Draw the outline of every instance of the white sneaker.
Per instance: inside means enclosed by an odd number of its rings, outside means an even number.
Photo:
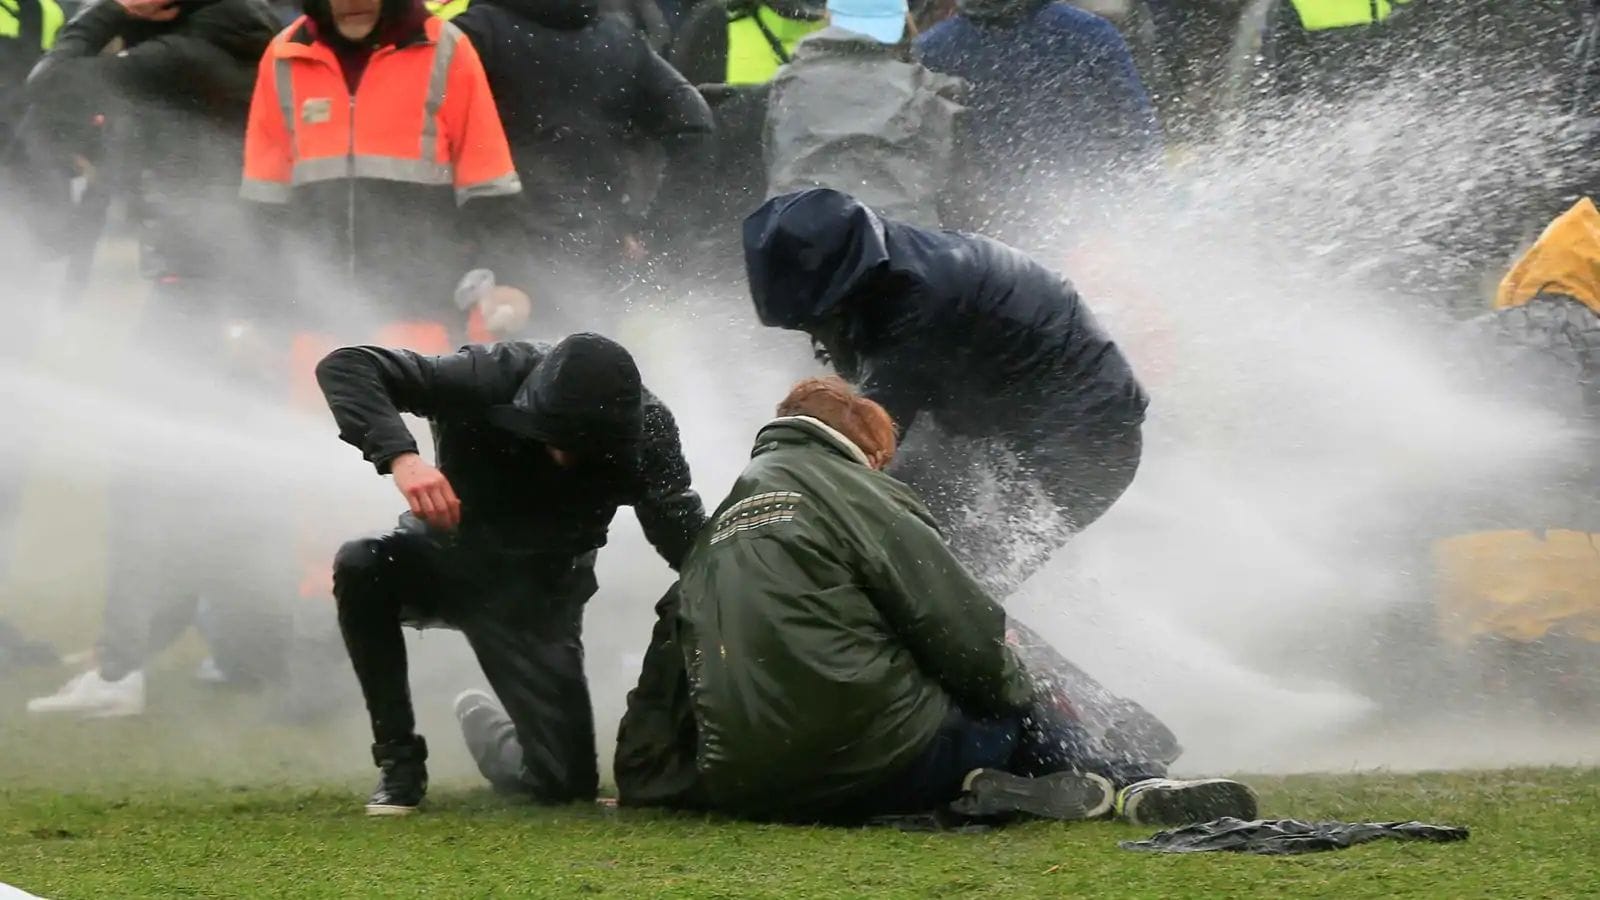
[[[118,681],[113,682],[104,680],[97,670],[91,670],[72,679],[54,695],[33,699],[27,703],[27,712],[34,714],[76,714],[91,718],[135,716],[143,714],[145,706],[145,679],[143,671],[134,671]]]
[[[207,656],[198,664],[193,677],[202,684],[217,685],[223,685],[229,682],[229,677],[216,662],[214,657]]]

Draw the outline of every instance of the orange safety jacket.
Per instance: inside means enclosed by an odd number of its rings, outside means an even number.
[[[429,16],[422,35],[400,45],[377,48],[353,97],[347,90],[339,62],[330,48],[312,39],[304,16],[273,40],[261,62],[248,124],[242,197],[261,202],[286,204],[297,186],[336,179],[371,178],[425,185],[451,185],[458,205],[475,197],[517,194],[521,188],[478,54],[459,29],[437,17]]]
[[[402,306],[388,312],[412,314],[446,308],[455,280],[471,266],[472,242],[485,243],[472,227],[472,201],[520,194],[521,188],[503,128],[477,52],[457,27],[431,15],[419,31],[374,51],[352,96],[334,51],[316,38],[314,26],[303,16],[276,37],[262,58],[248,120],[241,197],[260,203],[291,206],[292,239],[310,246],[368,290]]]

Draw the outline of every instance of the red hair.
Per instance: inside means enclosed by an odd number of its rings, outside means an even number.
[[[795,385],[776,409],[778,416],[807,416],[823,422],[855,443],[877,467],[882,468],[893,458],[897,443],[894,421],[879,404],[858,394],[848,383],[836,376],[803,380]]]

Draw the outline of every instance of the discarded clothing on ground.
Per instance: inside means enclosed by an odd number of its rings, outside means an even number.
[[[1388,838],[1444,843],[1468,839],[1469,829],[1425,824],[1416,821],[1379,823],[1305,822],[1290,819],[1245,821],[1232,818],[1222,819],[1161,832],[1144,841],[1124,841],[1118,845],[1124,849],[1149,852],[1181,853],[1219,851],[1243,852],[1264,855],[1292,855],[1342,849],[1367,842]]]

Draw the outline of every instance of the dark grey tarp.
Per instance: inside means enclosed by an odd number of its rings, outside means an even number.
[[[939,199],[950,177],[964,82],[898,58],[896,49],[839,27],[829,27],[806,38],[797,47],[792,61],[780,70],[771,84],[764,139],[769,197],[815,187],[827,187],[848,193],[883,216],[935,229],[940,226]]]
[[[1414,821],[1373,823],[1318,822],[1312,823],[1295,820],[1263,820],[1247,821],[1231,818],[1160,832],[1147,840],[1120,842],[1122,849],[1150,852],[1181,853],[1217,851],[1243,852],[1264,855],[1292,855],[1341,849],[1381,839],[1417,840],[1440,843],[1466,840],[1470,834],[1467,828],[1431,825]]]

